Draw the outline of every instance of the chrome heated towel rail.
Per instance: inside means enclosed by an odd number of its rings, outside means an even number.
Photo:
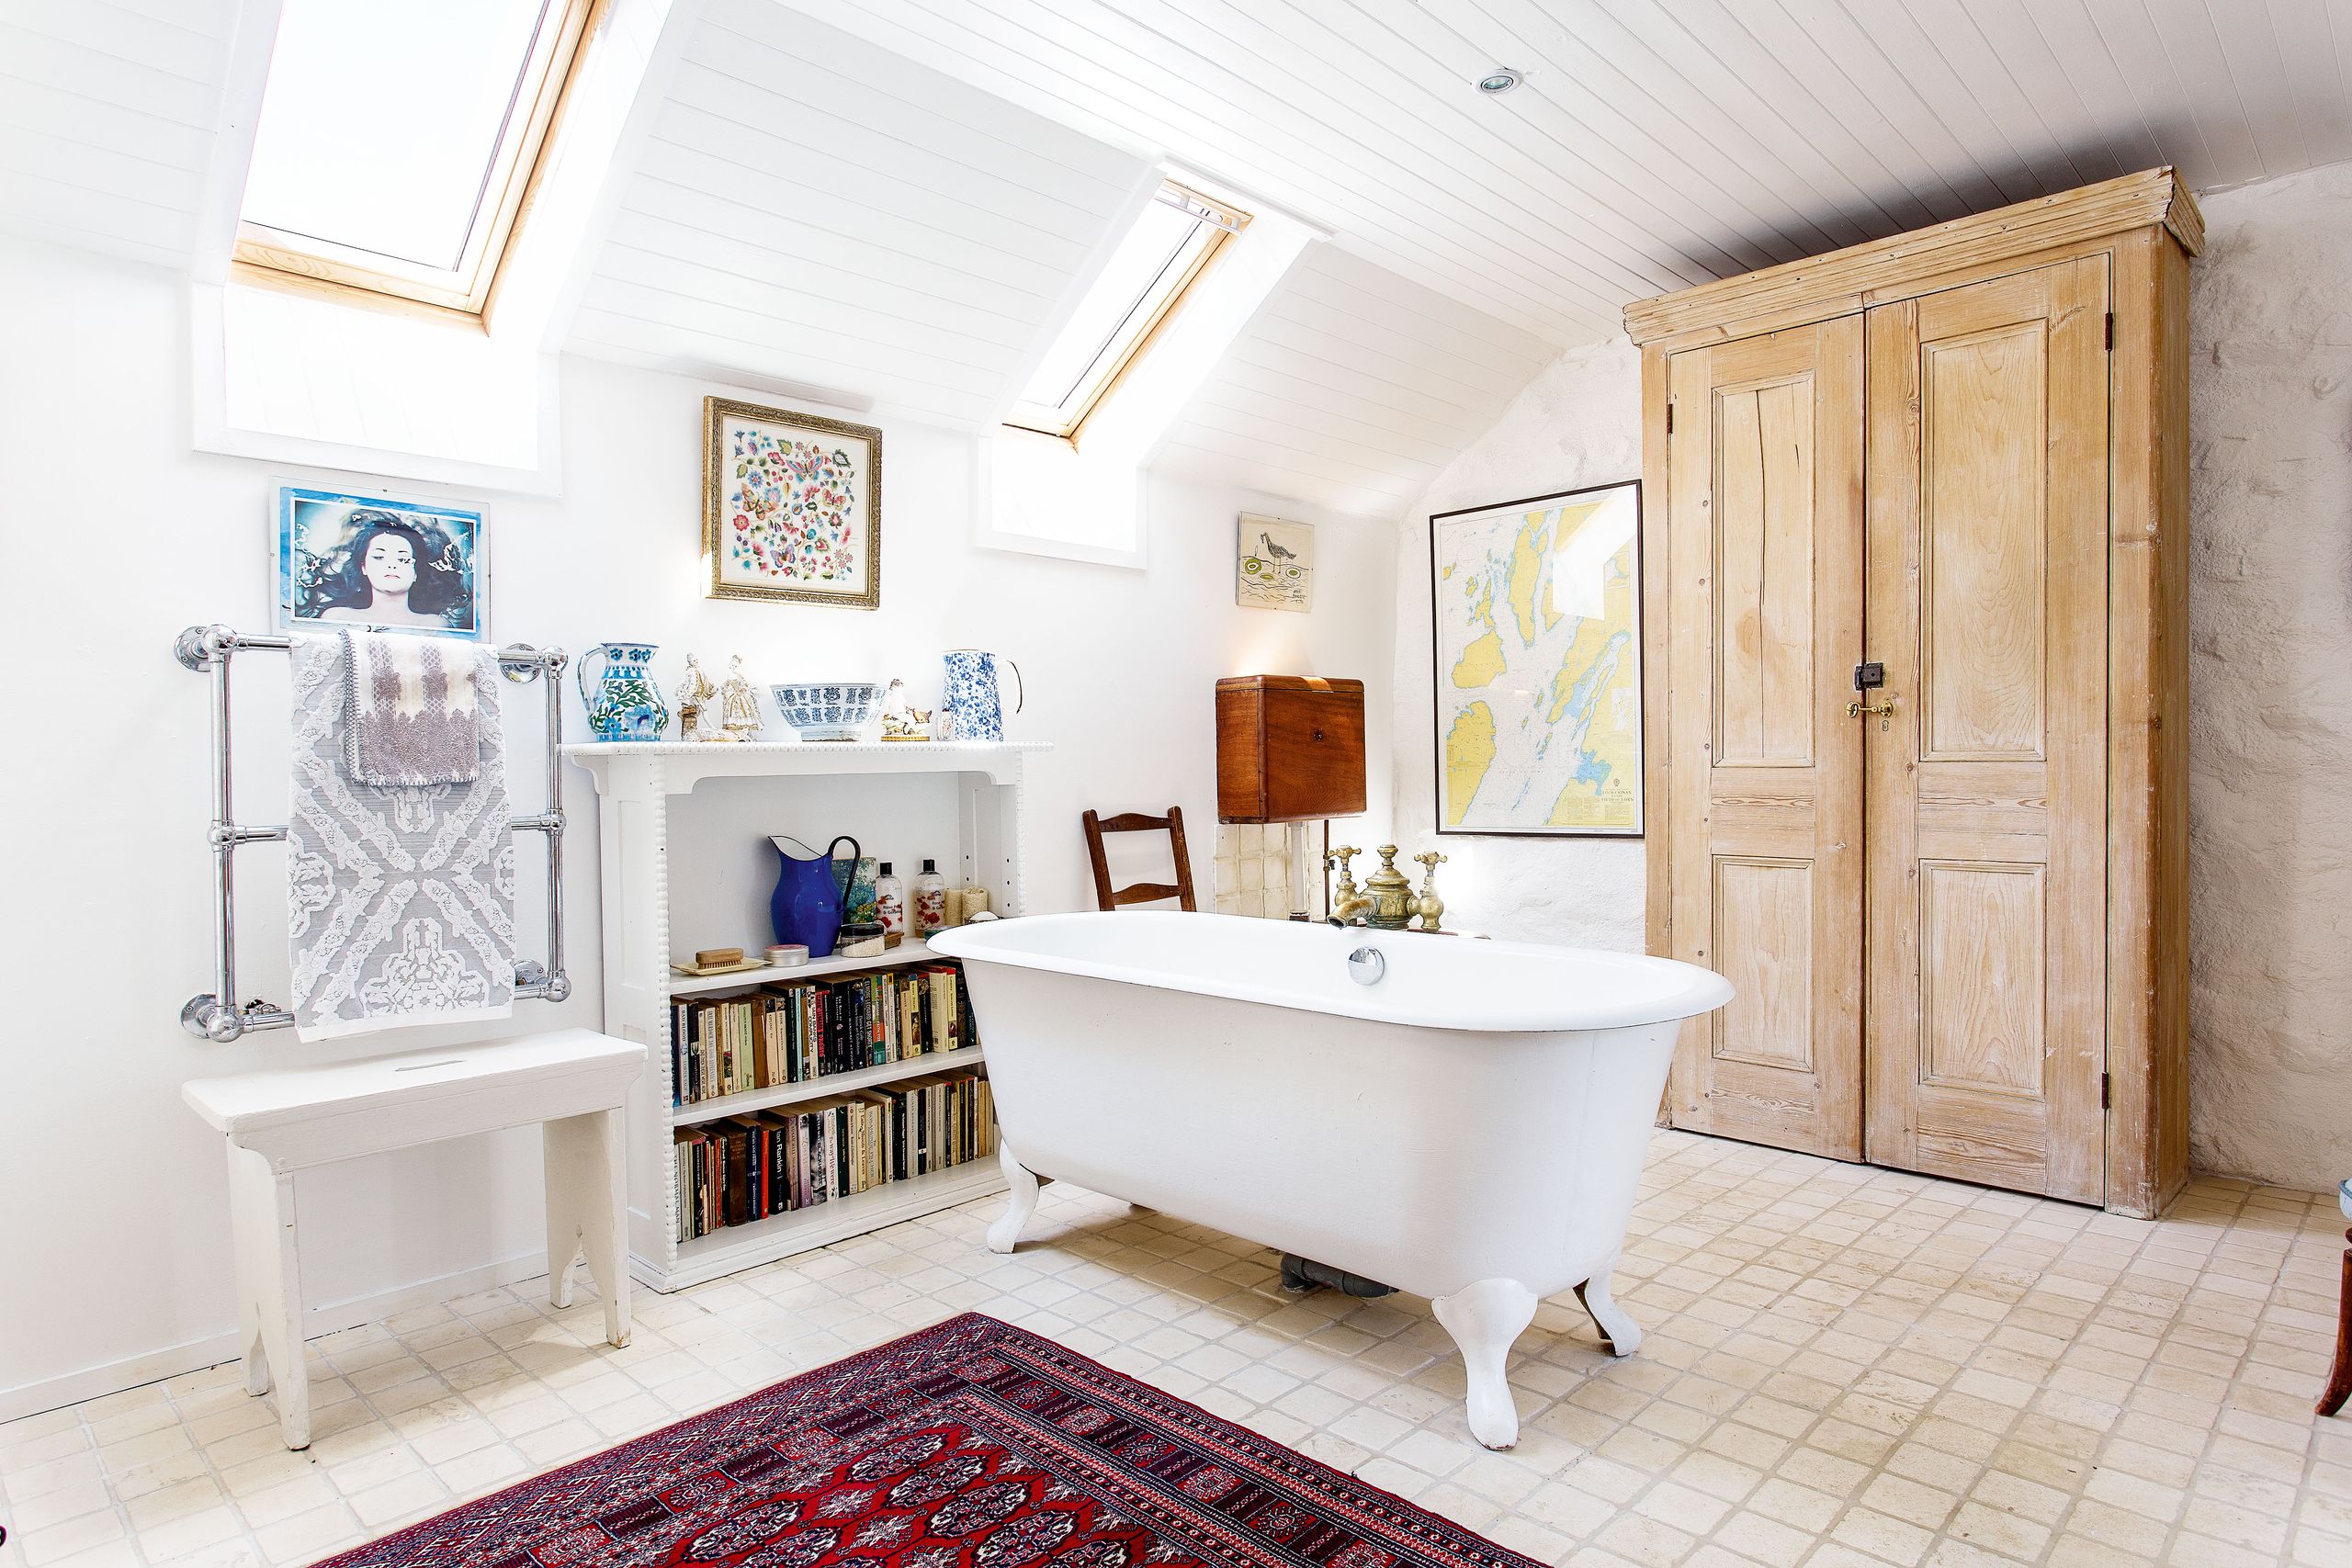
[[[190,998],[179,1015],[184,1028],[198,1037],[227,1043],[250,1030],[287,1027],[293,1022],[291,1011],[256,999],[236,1005],[233,853],[241,844],[283,840],[288,833],[286,825],[262,826],[237,823],[233,809],[230,671],[233,654],[249,650],[288,651],[293,640],[288,636],[243,635],[218,625],[188,627],[174,642],[176,660],[192,671],[209,672],[212,687],[210,725],[213,754],[211,845],[214,869],[216,956],[214,990]],[[516,964],[515,998],[562,1002],[571,990],[564,967],[561,874],[562,837],[560,677],[569,660],[563,650],[514,644],[495,650],[505,677],[521,684],[542,680],[546,694],[547,784],[545,811],[511,821],[513,831],[543,833],[547,847],[548,961],[523,960]]]

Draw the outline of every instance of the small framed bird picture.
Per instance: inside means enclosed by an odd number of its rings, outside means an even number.
[[[1243,607],[1307,612],[1312,608],[1314,571],[1313,525],[1245,513],[1239,514],[1237,535],[1237,604]]]

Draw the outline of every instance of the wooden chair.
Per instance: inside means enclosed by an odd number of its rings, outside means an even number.
[[[1181,807],[1171,806],[1163,818],[1126,812],[1104,819],[1091,809],[1082,815],[1100,909],[1107,912],[1126,905],[1177,898],[1184,911],[1197,910]],[[1114,890],[1112,886],[1102,838],[1108,832],[1158,831],[1165,829],[1171,836],[1176,880],[1174,884],[1141,883]]]
[[[2335,1415],[2352,1395],[2352,1245],[2348,1245],[2344,1254],[2339,1298],[2339,1321],[2335,1357],[2327,1387],[2315,1406],[2316,1414],[2324,1417]],[[2352,1179],[2341,1182],[2338,1191],[2340,1209],[2346,1219],[2352,1219]],[[2346,1232],[2346,1244],[2352,1244],[2352,1228]]]

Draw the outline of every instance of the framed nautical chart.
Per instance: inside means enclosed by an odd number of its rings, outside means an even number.
[[[1643,679],[1640,613],[1640,483],[1634,480],[1436,514],[1430,520],[1437,820],[1439,833],[1637,837],[1643,835]]]

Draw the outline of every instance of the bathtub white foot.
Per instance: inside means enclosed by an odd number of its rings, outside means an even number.
[[[1467,1417],[1472,1435],[1485,1447],[1498,1450],[1513,1447],[1518,1438],[1518,1418],[1506,1377],[1507,1356],[1513,1343],[1532,1319],[1539,1299],[1517,1280],[1495,1278],[1478,1281],[1432,1303],[1436,1316],[1456,1342],[1464,1363],[1467,1379]]]
[[[986,1240],[990,1250],[1000,1254],[1012,1254],[1023,1229],[1036,1209],[1040,1187],[1037,1178],[1017,1161],[1009,1145],[1000,1141],[1000,1166],[1009,1183],[1008,1206],[1004,1213],[989,1228]]]
[[[1644,1332],[1626,1312],[1615,1303],[1611,1292],[1611,1273],[1617,1258],[1613,1258],[1589,1280],[1576,1288],[1578,1298],[1601,1332],[1613,1356],[1623,1357],[1632,1354],[1641,1342]]]

